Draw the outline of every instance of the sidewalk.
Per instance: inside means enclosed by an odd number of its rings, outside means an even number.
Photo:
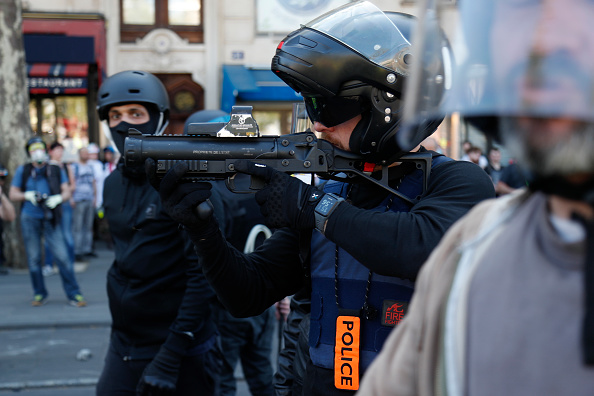
[[[69,305],[62,286],[59,274],[55,274],[44,278],[49,295],[47,303],[41,307],[31,307],[33,295],[28,269],[11,270],[9,274],[0,277],[0,330],[6,330],[24,328],[32,328],[92,326],[109,326],[111,322],[106,291],[106,274],[113,260],[114,255],[113,251],[106,248],[103,242],[97,242],[96,251],[98,257],[89,259],[87,263],[75,265],[76,276],[81,290],[88,303],[88,307],[78,308]]]
[[[17,391],[28,396],[52,396],[59,394],[66,396],[94,396],[94,388],[103,367],[103,360],[108,346],[111,321],[106,290],[106,275],[114,256],[113,251],[106,248],[104,243],[96,242],[97,257],[75,265],[76,277],[82,292],[88,303],[87,307],[79,308],[69,305],[58,273],[44,278],[49,295],[47,303],[40,307],[31,307],[33,294],[28,269],[11,270],[9,274],[0,276],[0,381],[0,395],[12,394]],[[88,358],[78,359],[79,353],[88,351]]]
[[[111,321],[106,290],[106,275],[115,254],[102,243],[95,247],[98,258],[93,258],[83,265],[75,265],[76,276],[82,292],[88,303],[88,307],[78,308],[70,306],[63,291],[59,274],[44,278],[49,294],[48,302],[43,307],[31,307],[33,294],[28,270],[11,270],[9,275],[0,276],[0,371],[0,396],[10,395],[17,391],[26,396],[94,396],[94,390],[103,366],[103,360],[108,346]],[[237,387],[237,396],[251,395],[239,364],[236,371]],[[272,350],[273,367],[276,367],[278,339],[274,336]],[[93,353],[89,359],[80,360],[76,357],[84,348]]]

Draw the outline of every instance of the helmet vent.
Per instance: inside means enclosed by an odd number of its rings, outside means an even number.
[[[139,94],[140,92],[140,90],[138,89],[131,89],[130,88],[129,93],[134,94]]]

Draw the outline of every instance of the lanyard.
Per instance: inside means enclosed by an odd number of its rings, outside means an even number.
[[[368,301],[369,297],[369,293],[373,272],[369,270],[366,287],[364,301],[360,311],[359,315],[364,317],[367,320],[372,320],[376,318],[378,313],[378,310],[370,305]],[[338,280],[339,256],[339,248],[337,244],[335,244],[335,270],[334,275],[335,297],[336,305],[340,314],[341,308],[339,303]],[[385,208],[385,212],[389,211],[390,207],[392,206],[395,195],[392,194],[389,199]],[[349,185],[349,189],[345,199],[349,201],[352,185]],[[402,181],[401,178],[398,184],[397,191]]]

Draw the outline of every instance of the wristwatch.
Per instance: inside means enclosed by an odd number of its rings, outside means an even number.
[[[344,198],[332,193],[328,193],[323,196],[320,202],[316,206],[314,211],[315,221],[315,228],[324,234],[326,223],[328,218],[340,203],[344,201]]]

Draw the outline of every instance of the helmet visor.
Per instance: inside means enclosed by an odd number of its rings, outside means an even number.
[[[473,0],[458,2],[457,8],[443,6],[433,1],[419,20],[419,36],[413,38],[415,45],[415,54],[405,100],[404,133],[399,136],[404,144],[413,145],[416,128],[424,122],[456,112],[486,132],[497,135],[502,124],[495,121],[501,117],[567,120],[572,122],[591,123],[594,119],[594,30],[590,27],[594,16],[594,3],[574,0],[562,1]],[[444,49],[433,33],[440,26],[450,34],[452,53],[447,54],[451,60],[452,79],[442,70],[434,68],[430,57]],[[435,100],[438,91],[445,92],[441,100]],[[455,29],[450,21],[458,21]]]
[[[346,4],[306,24],[305,26],[330,36],[361,54],[369,60],[379,65],[395,71],[401,75],[408,75],[410,59],[410,44],[400,31],[384,13],[369,1]]]
[[[358,115],[363,113],[366,109],[363,98],[357,96],[349,97],[336,97],[331,99],[318,96],[304,96],[305,107],[308,115],[312,122],[319,122],[327,127],[333,127],[351,119]]]

